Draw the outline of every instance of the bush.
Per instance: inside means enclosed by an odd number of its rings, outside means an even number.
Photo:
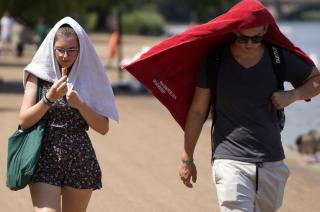
[[[86,15],[85,18],[84,28],[88,31],[86,32],[90,32],[94,31],[97,25],[98,19],[98,14],[94,13],[90,13]]]
[[[77,15],[76,17],[80,24],[85,30],[88,33],[92,32],[96,29],[98,18],[98,14],[94,13],[88,13],[84,15]]]
[[[123,15],[122,20],[122,22],[123,32],[129,34],[151,35],[162,35],[164,32],[165,22],[162,16],[156,12],[144,11],[134,11],[134,12],[127,14]]]
[[[98,14],[94,13],[88,13],[86,14],[81,15],[79,14],[71,14],[71,17],[75,19],[84,29],[87,33],[93,32],[96,28],[98,20]]]

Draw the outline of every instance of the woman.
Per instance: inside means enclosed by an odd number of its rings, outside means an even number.
[[[102,134],[107,134],[109,127],[108,117],[118,121],[118,115],[115,107],[113,93],[102,65],[87,35],[79,24],[71,18],[67,17],[58,22],[49,33],[39,48],[32,61],[24,70],[24,81],[25,91],[19,117],[20,127],[24,129],[32,126],[41,119],[47,119],[47,123],[40,157],[37,169],[29,186],[35,212],[36,211],[86,211],[87,206],[93,190],[101,188],[101,171],[90,140],[86,132],[89,127]],[[43,98],[36,103],[37,85],[38,80],[42,80],[43,84],[42,93]],[[60,73],[63,69],[67,73]]]

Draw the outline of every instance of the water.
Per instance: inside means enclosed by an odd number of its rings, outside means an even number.
[[[282,139],[283,143],[294,146],[295,144],[295,139],[301,134],[306,132],[310,130],[320,130],[320,95],[311,100],[311,102],[298,101],[289,106],[285,109],[286,115],[286,123],[285,128],[282,133]]]
[[[313,59],[317,66],[319,66],[320,64],[320,48],[319,50],[320,44],[319,36],[320,30],[320,22],[278,22],[281,31],[296,45],[305,51]]]
[[[320,130],[320,95],[318,95],[309,102],[299,101],[291,105],[286,108],[286,125],[284,130],[282,133],[282,139],[283,143],[294,146],[295,140],[299,135],[306,132],[310,130]],[[305,51],[314,61],[318,67],[320,66],[319,62],[320,54],[320,41],[319,37],[320,29],[320,22],[280,22],[279,25],[281,31],[296,45]],[[291,89],[290,85],[286,83],[286,89]]]

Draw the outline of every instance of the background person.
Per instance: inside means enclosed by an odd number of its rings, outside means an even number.
[[[12,27],[14,22],[9,11],[5,11],[3,14],[2,18],[0,20],[0,30],[1,28],[0,35],[0,50],[5,54],[7,54],[11,52],[11,47],[12,31]]]
[[[37,48],[39,48],[41,44],[45,38],[49,31],[49,27],[48,26],[45,22],[45,18],[43,17],[39,17],[36,25],[34,30],[35,32],[35,39],[34,37],[35,43]]]

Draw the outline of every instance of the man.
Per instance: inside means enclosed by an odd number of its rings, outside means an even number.
[[[226,46],[223,50],[216,88],[216,99],[212,101],[216,111],[216,120],[214,129],[213,162],[214,179],[216,186],[221,211],[257,211],[270,212],[275,211],[281,206],[285,184],[289,175],[289,170],[283,162],[284,156],[280,135],[280,130],[277,119],[276,110],[283,108],[299,100],[309,99],[320,92],[319,85],[320,81],[319,72],[315,67],[307,63],[295,54],[283,49],[284,60],[286,64],[285,80],[295,84],[303,84],[299,87],[288,91],[279,91],[270,56],[263,38],[268,29],[268,25],[264,25],[246,29],[235,32],[236,37],[234,41]],[[192,188],[191,179],[195,184],[197,177],[196,165],[193,161],[194,150],[204,122],[206,118],[211,96],[210,84],[213,80],[208,79],[208,67],[203,67],[200,72],[192,103],[188,113],[185,129],[185,142],[182,157],[182,165],[179,172],[182,182],[187,186]]]
[[[284,155],[280,135],[280,128],[277,109],[283,108],[298,100],[308,99],[320,93],[320,80],[319,73],[311,59],[282,34],[269,11],[257,0],[242,0],[226,13],[204,24],[193,27],[186,31],[167,39],[153,47],[134,62],[124,67],[154,94],[167,108],[185,132],[185,138],[182,156],[182,163],[179,174],[183,183],[188,187],[192,187],[191,181],[196,182],[197,174],[193,158],[193,153],[211,102],[216,112],[214,117],[215,123],[214,131],[213,160],[214,177],[217,189],[219,202],[222,211],[258,211],[269,212],[276,211],[282,203],[284,187],[289,174],[287,166],[282,162]],[[279,85],[274,67],[281,55],[272,54],[276,60],[272,60],[269,48],[275,45],[281,54],[285,65],[284,80],[300,86],[290,91],[283,91],[278,89]],[[218,52],[222,46],[219,69],[210,69],[206,62],[202,67],[204,57],[208,61],[215,61],[216,57],[206,56],[213,52]],[[209,77],[210,73],[218,73],[216,83]]]

